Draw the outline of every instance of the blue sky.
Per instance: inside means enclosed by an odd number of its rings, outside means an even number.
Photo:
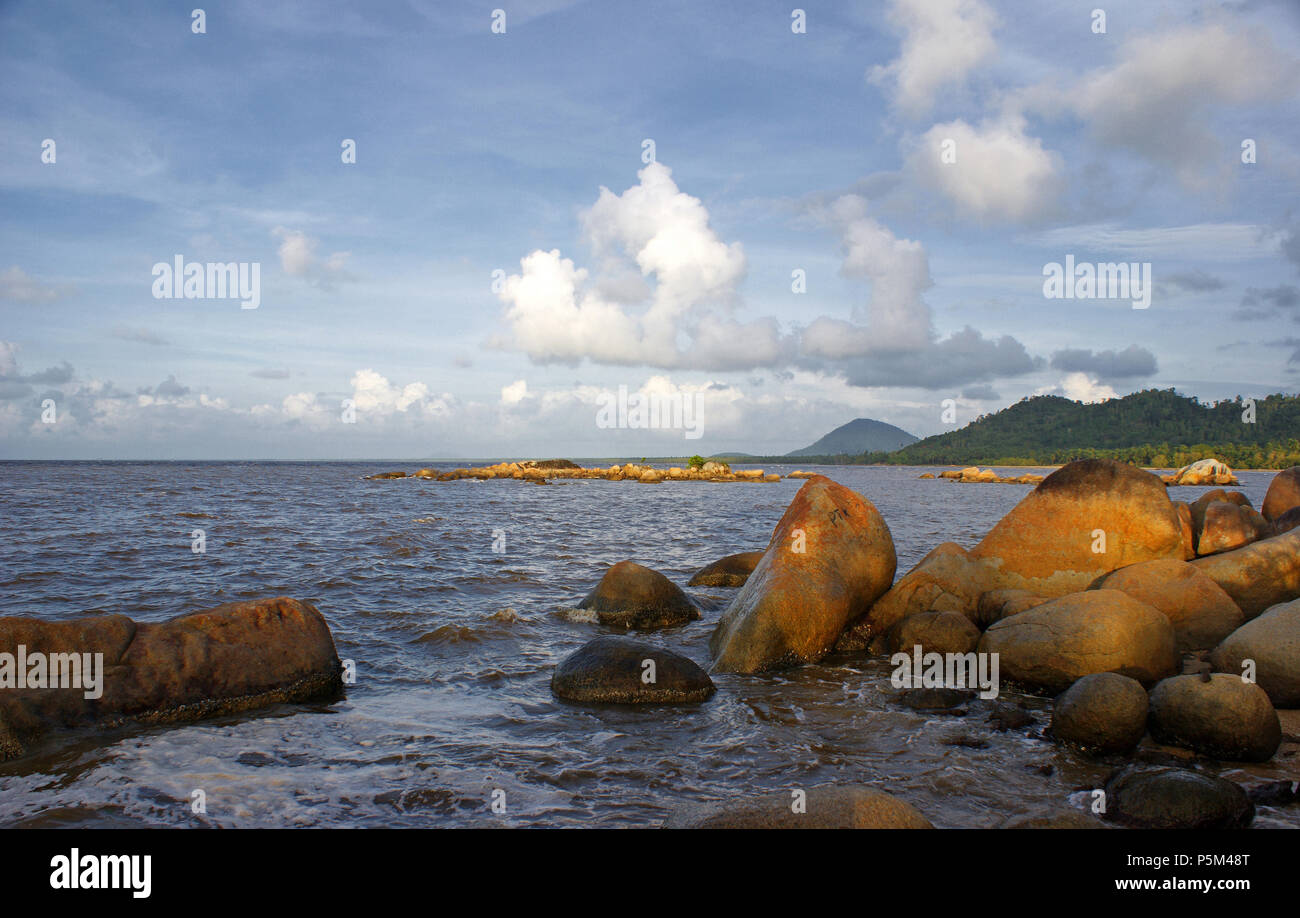
[[[877,417],[924,436],[951,428],[942,409],[951,398],[958,425],[1040,391],[1093,400],[1155,386],[1211,399],[1300,389],[1300,62],[1300,5],[1288,2],[1114,4],[1100,33],[1089,3],[928,0],[804,5],[806,32],[793,32],[791,3],[498,2],[506,32],[492,32],[494,3],[215,3],[204,7],[206,33],[192,31],[192,4],[0,3],[0,458],[304,458],[663,455],[730,450],[775,453],[806,445],[852,417]],[[1149,308],[1133,310],[1130,299],[1045,299],[1042,268],[1071,256],[1078,262],[1149,262],[1154,287]],[[153,266],[179,254],[188,262],[260,264],[259,308],[226,298],[155,299]],[[618,389],[699,400],[704,436],[688,441],[680,429],[603,429],[595,423],[600,397]],[[356,141],[356,163],[341,162],[343,140]],[[1242,163],[1243,140],[1255,141],[1255,163]]]

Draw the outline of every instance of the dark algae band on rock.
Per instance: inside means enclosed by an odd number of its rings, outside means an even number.
[[[178,723],[261,708],[275,704],[337,699],[343,695],[342,668],[329,627],[315,607],[286,596],[228,604],[157,623],[138,623],[120,614],[61,622],[14,616],[0,618],[0,653],[33,659],[33,655],[102,654],[102,681],[97,698],[80,687],[29,687],[0,689],[0,760],[24,755],[28,745],[54,730],[80,728],[106,730],[133,724]]]

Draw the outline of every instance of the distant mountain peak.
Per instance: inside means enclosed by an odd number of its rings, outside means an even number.
[[[789,457],[813,456],[858,455],[867,452],[887,452],[896,450],[918,441],[917,437],[893,425],[875,419],[857,418],[839,427],[824,436],[810,446],[787,453]]]

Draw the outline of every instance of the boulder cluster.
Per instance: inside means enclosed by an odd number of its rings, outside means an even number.
[[[1099,459],[1072,462],[1047,476],[972,548],[944,542],[895,582],[896,553],[888,526],[870,500],[820,475],[807,480],[778,523],[764,551],[731,556],[702,569],[690,582],[738,588],[711,634],[708,672],[677,654],[668,672],[690,671],[679,692],[627,681],[638,662],[634,652],[609,672],[610,693],[602,695],[596,673],[579,699],[557,678],[552,687],[561,699],[627,703],[701,700],[699,677],[756,674],[816,662],[833,652],[912,653],[995,657],[1003,685],[1055,698],[1048,737],[1091,755],[1129,755],[1143,742],[1182,749],[1204,761],[1264,762],[1276,755],[1283,738],[1277,708],[1300,707],[1300,529],[1276,525],[1300,512],[1300,466],[1277,474],[1259,513],[1241,493],[1212,490],[1190,503],[1172,501],[1161,478],[1128,464]],[[1255,810],[1240,786],[1197,768],[1135,765],[1120,767],[1106,787],[1117,803],[1106,818],[1128,825],[1234,826],[1248,824]],[[786,825],[786,801],[754,801],[718,814],[691,816],[682,825]],[[630,627],[681,623],[691,618],[688,598],[673,595],[674,617],[634,613],[618,623]],[[829,824],[853,824],[857,791],[841,787]],[[655,583],[656,595],[670,595],[653,571],[635,564],[638,586],[627,588],[628,606]],[[618,591],[603,590],[602,602],[619,607]],[[896,813],[878,824],[908,823]],[[959,473],[956,480],[995,480]],[[1170,809],[1167,798],[1180,794],[1182,802]]]

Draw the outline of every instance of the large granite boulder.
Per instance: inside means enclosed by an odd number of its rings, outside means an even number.
[[[951,543],[938,547],[902,578],[844,635],[843,650],[870,644],[875,651],[883,648],[882,636],[897,620],[930,608],[963,612],[976,619],[979,595],[1001,588],[1019,589],[1050,598],[1086,590],[1097,577],[1112,570],[1143,561],[1167,558],[1185,559],[1183,523],[1159,478],[1134,466],[1106,459],[1073,461],[1050,475],[1019,503],[969,552]]]
[[[671,828],[733,829],[930,829],[934,826],[911,805],[885,792],[864,786],[816,786],[803,791],[795,790],[744,798],[737,802],[710,807],[690,806],[676,813],[666,824]]]
[[[1256,682],[1267,694],[1276,708],[1300,708],[1300,600],[1274,606],[1232,632],[1213,651],[1210,658],[1215,670],[1237,676],[1243,675],[1243,661],[1254,661]]]
[[[1226,829],[1247,827],[1254,818],[1254,807],[1243,788],[1227,779],[1184,768],[1147,765],[1127,765],[1111,774],[1105,785],[1106,818],[1134,828],[1175,829]]]
[[[581,703],[655,704],[701,702],[714,694],[715,687],[708,675],[693,661],[677,653],[643,642],[619,636],[602,636],[591,641],[563,660],[553,673],[551,687],[553,694],[562,699]]]
[[[1262,516],[1271,521],[1277,519],[1290,510],[1300,506],[1300,466],[1294,466],[1278,473],[1271,481],[1262,508]]]
[[[338,698],[342,692],[342,669],[328,625],[314,606],[292,599],[281,597],[228,604],[157,623],[138,623],[120,614],[60,622],[27,617],[0,617],[0,759],[21,755],[29,743],[51,729],[82,726],[109,728],[131,723],[172,723],[244,711],[279,703]],[[34,687],[36,660],[45,660],[43,679],[52,685],[54,668],[59,671],[58,687]],[[98,687],[85,685],[98,669]],[[68,686],[75,668],[77,687]]]
[[[1212,648],[1245,621],[1242,611],[1221,587],[1197,568],[1183,561],[1165,559],[1138,563],[1107,574],[1098,580],[1093,588],[1119,590],[1165,614],[1173,625],[1177,650],[1181,652]]]
[[[1148,695],[1141,683],[1127,676],[1108,672],[1083,676],[1055,699],[1052,713],[1051,732],[1057,740],[1091,751],[1106,753],[1126,752],[1136,747],[1145,736],[1148,711]]]
[[[1236,550],[1197,559],[1189,562],[1220,585],[1241,609],[1248,620],[1273,606],[1300,597],[1300,528],[1286,533],[1257,541]]]
[[[1240,676],[1216,673],[1208,677],[1201,675],[1183,675],[1163,680],[1151,691],[1148,726],[1153,738],[1162,743],[1187,748],[1212,758],[1248,761],[1266,761],[1274,755],[1281,743],[1281,727],[1277,714],[1265,691],[1255,684],[1242,681]]]
[[[1164,614],[1120,591],[1104,589],[1066,595],[995,623],[986,630],[978,646],[979,653],[998,653],[1000,677],[1036,690],[1058,694],[1083,677],[1094,673],[1117,672],[1148,685],[1175,672],[1178,664],[1173,627]]]
[[[579,608],[594,610],[601,624],[639,630],[649,630],[677,625],[700,618],[700,612],[682,590],[662,574],[629,560],[619,562],[610,567],[597,585],[579,604]]]
[[[702,568],[694,574],[688,582],[688,586],[731,587],[743,586],[763,555],[764,551],[752,551],[729,555]]]
[[[821,660],[830,650],[847,623],[864,613],[889,587],[896,569],[896,554],[889,528],[876,508],[859,494],[820,475],[804,483],[775,528],[769,547],[721,619],[710,641],[715,672],[753,673]]]

